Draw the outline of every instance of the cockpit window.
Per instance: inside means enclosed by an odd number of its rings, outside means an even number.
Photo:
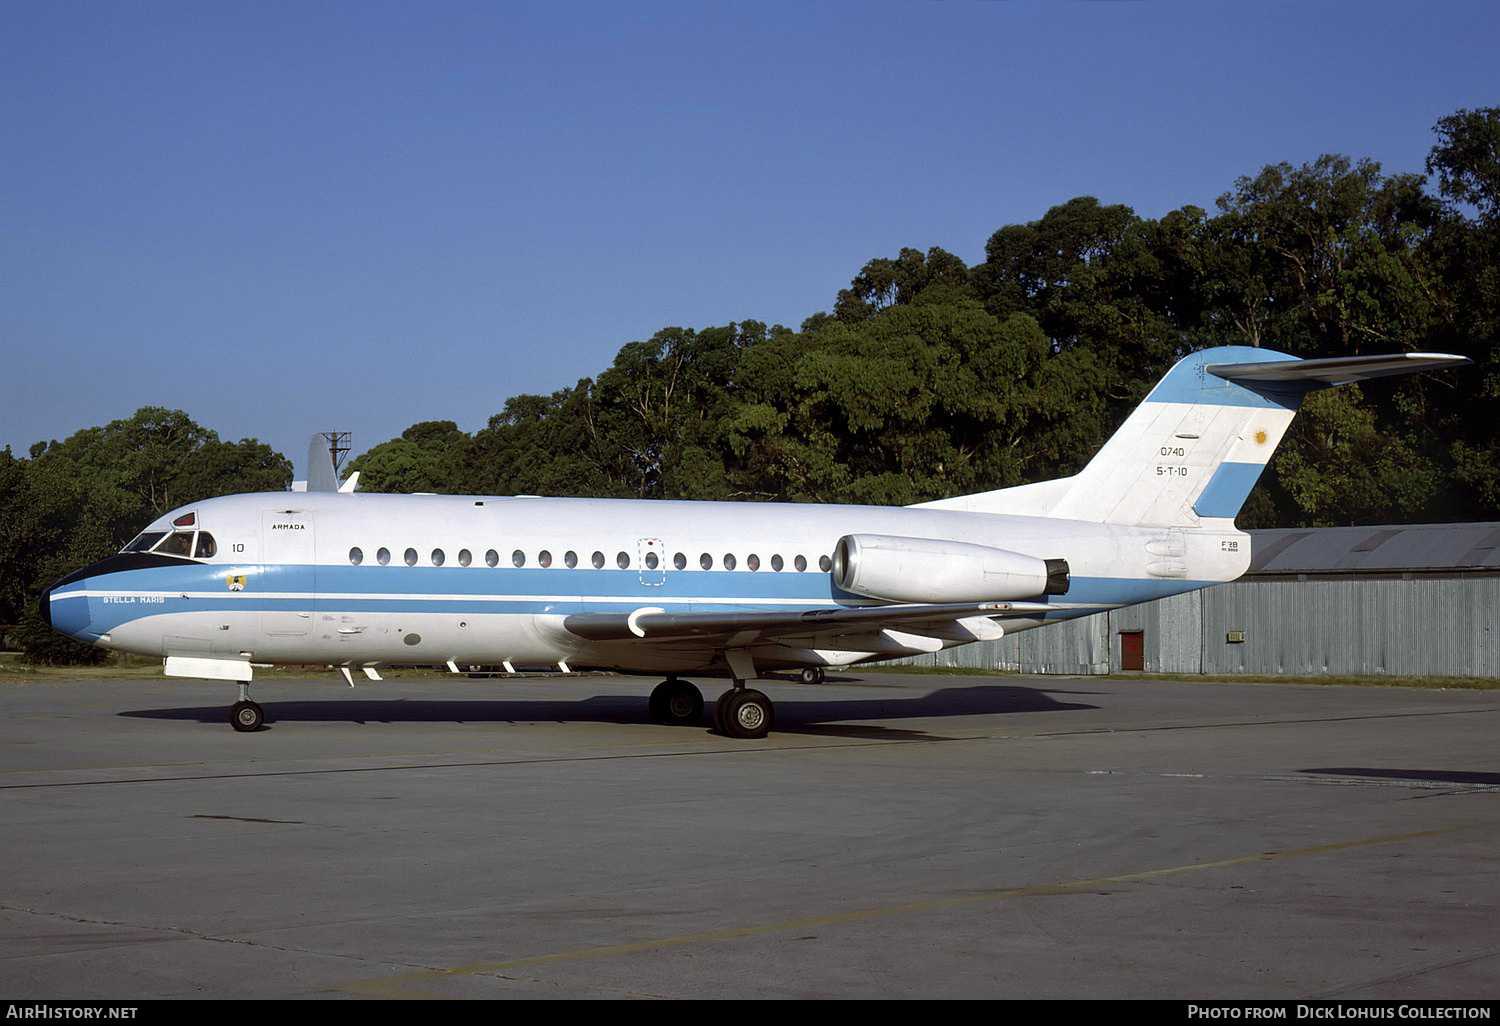
[[[120,552],[140,552],[149,550],[164,536],[165,532],[144,532],[127,544]]]
[[[212,535],[205,531],[198,532],[194,553],[195,558],[205,559],[213,557],[216,552],[216,544]]]
[[[193,550],[193,538],[194,532],[189,531],[175,532],[167,536],[153,551],[168,555],[186,557],[191,557]]]

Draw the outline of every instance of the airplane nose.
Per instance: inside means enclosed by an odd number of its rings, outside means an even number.
[[[97,639],[98,633],[90,630],[92,620],[89,602],[78,587],[70,589],[64,586],[70,582],[65,578],[42,592],[39,604],[39,612],[42,620],[55,631],[77,639],[91,642]]]
[[[40,615],[54,630],[87,643],[98,643],[112,620],[108,607],[103,607],[95,589],[112,584],[117,586],[125,580],[112,575],[165,566],[182,566],[182,560],[148,553],[118,553],[74,571],[56,581],[41,594]]]

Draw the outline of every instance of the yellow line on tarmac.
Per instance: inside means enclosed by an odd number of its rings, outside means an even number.
[[[422,970],[384,978],[338,984],[333,989],[393,999],[435,999],[441,996],[413,989],[414,985],[453,976],[473,975],[555,963],[621,955],[758,936],[783,931],[841,924],[885,917],[1003,901],[1016,898],[1056,894],[1113,884],[1130,883],[1182,874],[1438,836],[1461,830],[1461,826],[1381,836],[1244,856],[1228,859],[1098,878],[984,892],[957,897],[870,908],[818,916],[588,948],[457,967]]]

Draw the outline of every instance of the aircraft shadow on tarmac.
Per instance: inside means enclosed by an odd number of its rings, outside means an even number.
[[[1052,694],[1087,694],[1011,686],[944,688],[919,696],[840,700],[776,696],[776,725],[773,733],[887,739],[919,739],[931,736],[919,731],[849,721],[896,720],[1054,712],[1098,708],[1094,705],[1057,701]],[[315,722],[388,723],[411,722],[450,723],[600,722],[624,724],[650,722],[644,694],[597,696],[581,700],[493,699],[481,700],[371,699],[278,701],[261,699],[268,729],[278,723]],[[121,711],[120,716],[154,719],[195,721],[225,727],[227,706],[219,705]],[[709,726],[715,694],[710,694],[701,728]]]
[[[1500,772],[1474,772],[1466,771],[1347,767],[1343,768],[1314,768],[1299,770],[1302,774],[1347,777],[1364,777],[1391,780],[1403,780],[1442,783],[1487,785],[1500,785]]]

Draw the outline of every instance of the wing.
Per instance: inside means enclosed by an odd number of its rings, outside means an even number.
[[[935,651],[953,643],[996,639],[1004,634],[1000,619],[1033,617],[1058,608],[1045,603],[991,602],[977,603],[843,607],[788,611],[669,613],[658,607],[644,607],[628,613],[578,613],[564,618],[561,625],[577,638],[597,642],[643,640],[658,644],[730,650],[770,644],[791,645],[795,647],[922,651]]]

